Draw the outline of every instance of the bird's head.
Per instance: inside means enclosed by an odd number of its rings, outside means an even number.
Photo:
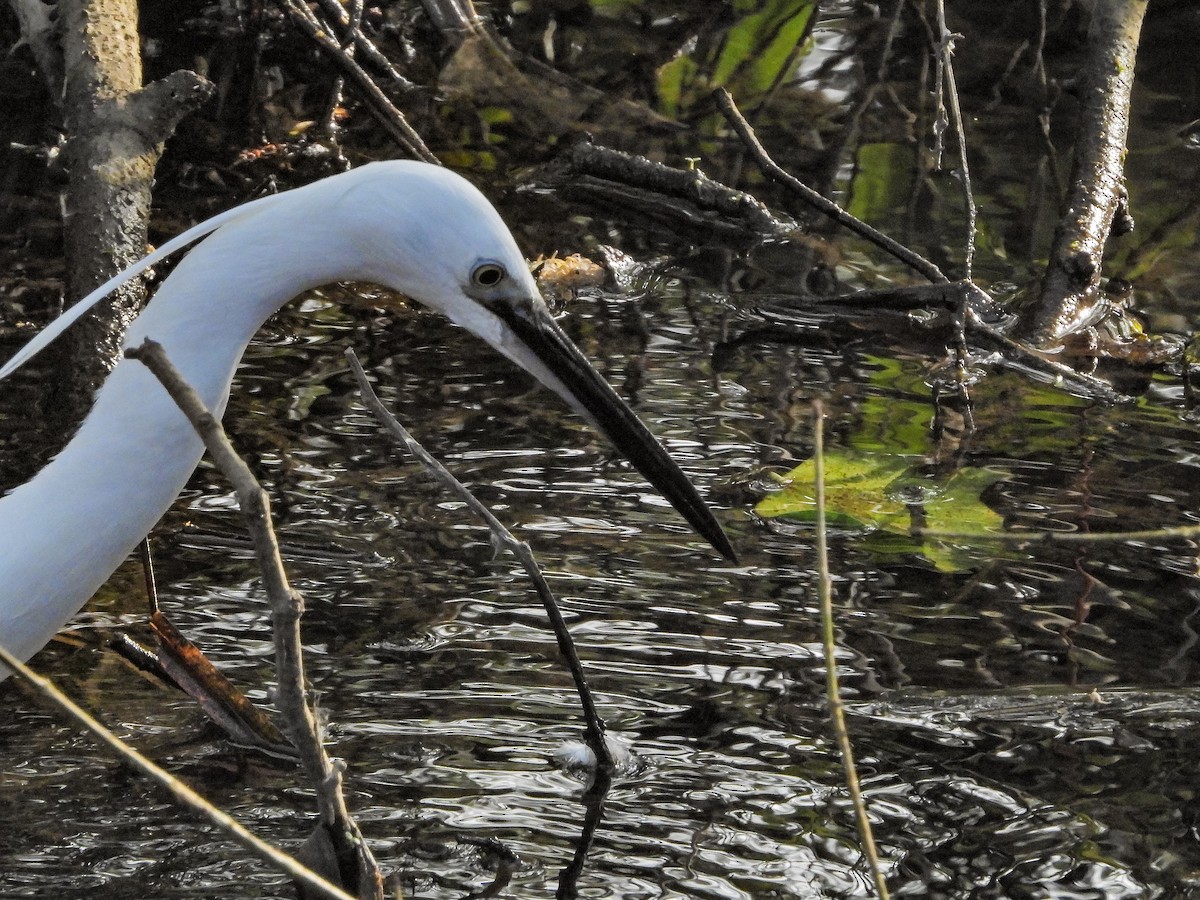
[[[390,162],[365,166],[337,200],[344,212],[339,221],[355,222],[352,236],[365,274],[372,280],[438,311],[494,347],[562,397],[607,438],[716,550],[730,560],[737,558],[727,537],[680,467],[553,319],[509,230],[487,199],[465,179],[444,169],[416,162]]]

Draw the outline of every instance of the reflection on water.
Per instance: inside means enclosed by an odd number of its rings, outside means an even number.
[[[378,855],[412,897],[468,897],[507,877],[509,897],[551,896],[585,826],[584,785],[552,767],[554,749],[580,732],[577,702],[536,599],[512,560],[493,557],[486,533],[384,439],[356,403],[340,349],[354,344],[402,420],[536,550],[571,624],[604,717],[640,754],[641,766],[614,784],[577,885],[580,896],[623,898],[861,897],[869,888],[824,711],[812,537],[807,525],[759,521],[748,512],[771,479],[811,454],[811,398],[825,397],[830,444],[853,452],[934,455],[929,357],[911,349],[914,335],[820,327],[800,336],[741,332],[740,297],[710,279],[709,259],[662,278],[642,301],[594,297],[574,304],[566,325],[721,509],[743,563],[726,566],[551,396],[439,319],[414,312],[384,324],[315,295],[274,320],[252,352],[230,407],[229,427],[271,492],[293,581],[309,600],[304,637],[333,752],[347,761],[349,800]],[[832,536],[842,681],[878,843],[900,897],[1099,898],[1184,896],[1197,888],[1198,586],[1193,545],[1183,542],[966,551],[972,565],[942,572],[913,547],[882,557],[859,533]],[[289,890],[46,712],[15,683],[0,684],[0,898],[289,897]],[[1182,417],[1172,385],[1132,409],[1093,406],[1012,373],[992,372],[973,387],[975,429],[958,449],[964,463],[1002,475],[982,499],[1014,528],[1096,531],[1190,523],[1200,508],[1196,427]],[[126,737],[267,838],[294,850],[310,830],[311,798],[292,771],[238,752],[209,731],[192,705],[140,679],[96,647],[115,624],[143,634],[132,573],[79,617],[72,637],[36,660]],[[163,604],[180,627],[259,700],[270,697],[268,616],[228,487],[204,469],[158,537]],[[1013,281],[1017,248],[1034,240],[1020,191],[1004,178],[1025,167],[1030,141],[1006,135],[1012,108],[976,122],[988,242],[978,268]],[[1145,263],[1165,316],[1195,287],[1196,253],[1179,250],[1170,268]],[[1188,170],[1173,148],[1134,155],[1146,201],[1178,191],[1161,171]],[[853,287],[896,276],[848,249],[837,274]],[[834,3],[825,49],[867,28]],[[1177,114],[1155,105],[1134,138],[1147,146]],[[765,262],[769,247],[738,275],[784,290]]]
[[[724,567],[655,500],[630,488],[628,469],[549,401],[524,414],[531,386],[484,352],[434,350],[452,334],[434,317],[413,317],[368,359],[408,423],[534,544],[558,593],[610,726],[633,743],[643,764],[613,787],[578,887],[582,896],[645,897],[851,896],[868,889],[822,708],[822,670],[812,588],[810,535],[801,527],[770,532],[735,509],[729,514],[745,567]],[[971,573],[940,574],[917,556],[880,568],[851,533],[833,541],[841,615],[843,679],[880,846],[898,881],[941,896],[1145,897],[1148,885],[1186,879],[1196,863],[1188,798],[1197,786],[1189,754],[1200,717],[1194,669],[1196,593],[1180,546],[1056,550],[982,561]],[[511,560],[493,558],[485,536],[357,412],[339,356],[342,341],[362,342],[351,320],[337,315],[300,354],[283,338],[255,349],[230,419],[280,502],[290,566],[309,603],[305,639],[335,752],[350,764],[350,798],[380,855],[415,896],[460,896],[488,885],[500,863],[487,840],[515,852],[511,896],[546,896],[571,858],[583,823],[582,786],[550,765],[556,746],[579,735],[577,704],[536,600]],[[60,896],[216,893],[232,896],[286,895],[277,882],[181,817],[151,789],[55,721],[13,685],[5,685],[3,896]],[[1013,458],[1010,422],[980,420],[974,457],[1007,475],[990,503],[1016,522],[1043,516],[1069,524],[1171,521],[1193,493],[1192,463],[1167,439],[1181,427],[1167,411],[1089,411],[1044,391],[1039,416],[1074,429],[1060,440],[1087,448],[1087,463]],[[40,658],[133,740],[267,836],[293,848],[306,831],[309,802],[291,772],[240,755],[207,732],[195,710],[92,651],[57,647]],[[802,448],[806,423],[772,399],[778,365],[789,368],[797,396],[827,389],[805,349],[766,347],[724,375],[743,390],[714,391],[690,378],[695,361],[667,342],[649,351],[641,402],[667,437],[720,444],[721,453],[693,452],[687,465],[701,485],[731,484],[757,455]],[[266,610],[224,488],[205,471],[160,539],[166,605],[183,628],[260,698],[270,676]],[[885,398],[905,423],[904,405],[924,402],[912,377],[862,387],[832,420]],[[87,626],[138,622],[137,605],[108,596],[80,620]],[[634,347],[613,331],[598,358],[609,369]],[[300,394],[318,397],[303,414],[287,415]],[[776,435],[774,448],[755,449],[756,430]],[[688,432],[697,409],[712,431]],[[1081,688],[1112,684],[1092,701]],[[868,358],[841,361],[870,370]]]

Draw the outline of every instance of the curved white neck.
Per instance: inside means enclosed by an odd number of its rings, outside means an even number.
[[[158,383],[140,363],[122,359],[99,391],[93,408],[69,445],[33,479],[0,500],[0,641],[21,660],[31,657],[76,613],[145,536],[178,495],[203,454],[201,441]],[[320,221],[297,219],[290,193],[259,203],[247,216],[219,229],[182,260],[129,330],[125,346],[139,345],[145,336],[156,340],[216,415],[223,414],[234,369],[252,335],[269,315],[302,291],[364,271],[359,252]],[[322,271],[323,258],[336,262]],[[253,234],[253,256],[246,252]]]

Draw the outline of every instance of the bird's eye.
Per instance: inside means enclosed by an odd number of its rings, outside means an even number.
[[[489,288],[498,285],[507,277],[506,269],[501,265],[493,262],[485,262],[476,266],[471,274],[471,282],[478,287]]]

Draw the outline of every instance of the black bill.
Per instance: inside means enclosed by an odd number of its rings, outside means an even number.
[[[541,302],[518,312],[509,307],[492,309],[561,385],[564,398],[597,427],[698,533],[729,561],[737,562],[736,554],[725,532],[687,477],[663,446],[561,329]]]

